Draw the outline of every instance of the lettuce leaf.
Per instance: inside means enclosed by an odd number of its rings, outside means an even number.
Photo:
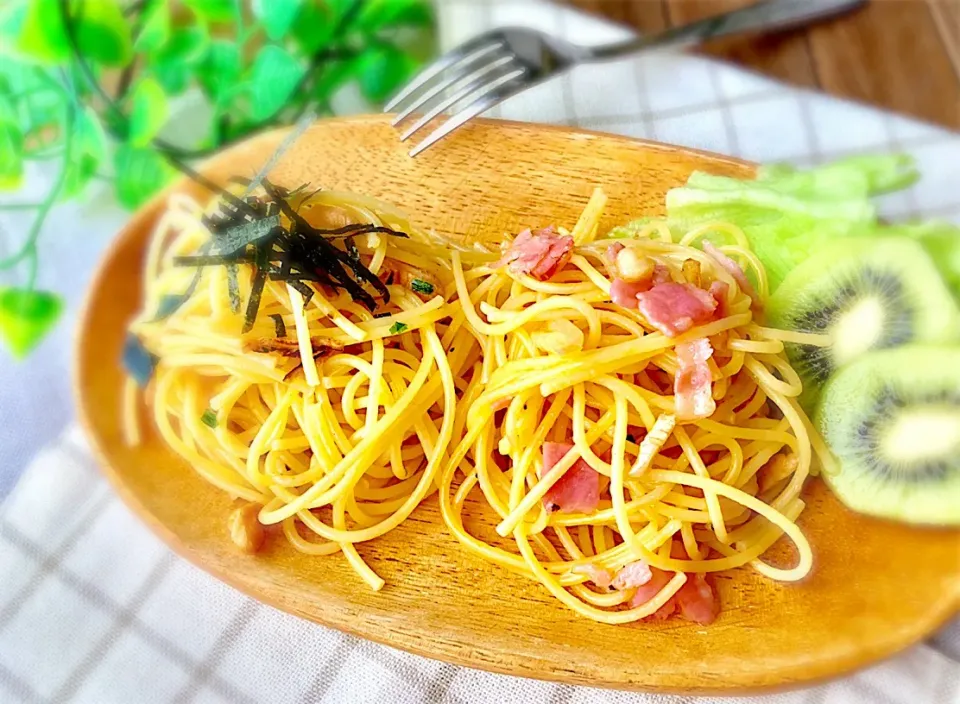
[[[743,229],[756,253],[766,267],[773,292],[789,272],[825,242],[841,237],[870,235],[881,228],[872,198],[877,195],[907,187],[919,178],[912,159],[907,154],[848,158],[825,166],[804,170],[787,165],[778,164],[760,167],[755,180],[743,180],[697,172],[690,176],[686,185],[669,191],[666,200],[669,226],[687,229],[717,220],[735,223]]]

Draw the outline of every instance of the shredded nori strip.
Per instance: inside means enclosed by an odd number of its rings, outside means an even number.
[[[254,262],[255,256],[246,251],[239,251],[231,254],[216,254],[175,256],[172,260],[173,266],[186,267],[194,266],[196,267],[230,265],[242,262]]]
[[[303,304],[305,307],[312,298],[314,291],[310,287],[298,280],[294,280],[287,283],[289,285],[300,293],[303,298]]]
[[[255,321],[266,279],[283,281],[301,293],[306,304],[315,292],[306,282],[344,290],[356,301],[374,312],[379,302],[364,288],[365,284],[373,288],[385,303],[390,301],[389,290],[384,282],[364,265],[352,238],[357,235],[377,232],[399,237],[409,237],[404,233],[379,225],[358,223],[332,229],[314,228],[291,206],[289,199],[307,192],[307,183],[292,189],[273,184],[265,177],[279,157],[311,121],[313,117],[300,120],[275,153],[252,179],[240,176],[231,177],[229,181],[245,185],[245,192],[239,196],[213,182],[176,158],[171,159],[183,174],[222,197],[218,213],[203,216],[203,222],[214,235],[195,255],[174,257],[174,266],[196,266],[194,278],[184,293],[167,297],[161,303],[157,319],[165,318],[177,310],[195,291],[205,266],[226,266],[231,309],[239,313],[242,304],[237,277],[237,264],[253,263],[255,271],[250,294],[245,306],[243,332],[250,331]],[[345,249],[340,249],[329,240],[342,237],[347,240]],[[258,186],[262,186],[267,196],[250,195]],[[291,221],[288,229],[279,221],[281,213]]]
[[[314,265],[315,269],[323,270],[341,287],[370,310],[375,310],[376,303],[372,296],[364,290],[360,284],[349,277],[341,262],[351,263],[347,253],[338,249],[322,237],[317,237],[310,240],[306,239],[306,233],[310,233],[313,229],[280,195],[274,185],[264,178],[261,186],[277,201],[281,209],[294,225],[288,234],[287,242],[290,247],[291,254],[295,253],[295,244],[298,250],[298,254]],[[366,275],[364,278],[377,280],[385,291],[386,288],[373,273],[361,265],[352,268],[356,271],[361,268]],[[385,300],[390,299],[387,293]]]
[[[238,271],[238,267],[236,263],[226,264],[228,287],[228,292],[231,310],[234,313],[239,313],[241,308],[241,298],[239,288]]]
[[[257,220],[243,222],[230,227],[217,233],[217,249],[219,254],[228,255],[243,252],[248,245],[257,243],[276,234],[275,230],[279,228],[280,222],[279,215],[273,215]]]
[[[167,154],[168,160],[179,170],[188,177],[209,190],[222,196],[238,211],[244,211],[248,214],[255,217],[257,213],[246,201],[220,186],[206,177],[199,173],[175,156]]]
[[[273,314],[269,317],[274,321],[275,327],[275,334],[277,338],[282,338],[286,337],[286,329],[284,321],[282,315],[278,314]]]
[[[159,359],[148,351],[134,334],[128,333],[125,339],[122,351],[122,365],[141,388],[145,388],[150,380],[158,360]]]
[[[167,318],[180,308],[185,301],[184,294],[172,294],[164,295],[160,300],[157,309],[156,315],[154,320],[158,321]]]
[[[249,332],[253,327],[259,308],[262,293],[267,277],[267,266],[269,258],[270,248],[270,244],[260,244],[257,248],[257,258],[255,264],[256,268],[246,309],[242,331],[244,333]]]

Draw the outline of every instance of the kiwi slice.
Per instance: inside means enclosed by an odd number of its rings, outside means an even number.
[[[960,348],[912,346],[868,354],[837,373],[824,389],[815,422],[839,462],[839,471],[822,475],[843,503],[857,512],[919,524],[940,525],[960,525]]]
[[[787,344],[787,353],[804,383],[804,392],[799,401],[809,410],[813,409],[821,388],[838,369],[870,351],[917,343],[951,342],[960,338],[960,312],[933,263],[920,245],[906,238],[848,238],[825,245],[814,255],[792,270],[768,301],[767,311],[770,324],[779,328],[811,333],[826,333],[833,342],[827,347]]]

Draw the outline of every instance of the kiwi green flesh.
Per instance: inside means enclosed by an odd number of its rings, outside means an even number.
[[[913,241],[886,238],[842,240],[827,246],[794,270],[783,282],[769,302],[768,312],[772,326],[796,331],[827,334],[834,340],[830,347],[787,344],[787,352],[804,383],[803,405],[811,409],[819,391],[836,370],[869,351],[896,347],[915,342],[937,342],[954,340],[960,336],[960,315],[952,298],[926,253]]]
[[[960,525],[960,349],[913,346],[871,353],[837,373],[824,390],[815,422],[839,462],[839,472],[824,476],[842,502],[858,512],[920,524]]]

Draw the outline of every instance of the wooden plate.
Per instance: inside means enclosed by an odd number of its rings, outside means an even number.
[[[77,350],[76,389],[81,416],[108,477],[128,504],[178,553],[249,595],[302,617],[415,653],[463,665],[523,676],[609,687],[706,693],[785,686],[848,672],[919,641],[955,613],[960,603],[960,532],[915,529],[858,516],[844,509],[818,481],[811,481],[804,494],[809,505],[799,521],[815,549],[814,573],[801,584],[780,585],[744,568],[718,578],[723,612],[709,629],[681,621],[608,627],[582,619],[560,605],[541,587],[466,554],[442,526],[434,497],[397,530],[358,549],[388,584],[379,594],[368,590],[339,556],[309,558],[278,539],[256,558],[238,553],[224,530],[230,498],[204,482],[151,432],[139,448],[125,448],[120,431],[121,372],[118,362],[126,324],[138,306],[144,242],[165,202],[159,197],[134,215],[99,270],[83,315]],[[614,136],[533,125],[479,120],[412,161],[383,116],[323,121],[311,128],[279,163],[271,178],[293,186],[304,182],[373,195],[397,204],[422,225],[451,236],[495,236],[530,225],[557,223],[571,228],[595,185],[601,185],[610,197],[602,228],[645,214],[662,213],[665,190],[682,183],[694,168],[733,176],[750,176],[753,166],[733,159]],[[259,136],[212,159],[202,170],[213,178],[253,174],[284,136],[280,131]],[[194,183],[174,186],[202,195]],[[468,527],[485,519],[468,516]]]

